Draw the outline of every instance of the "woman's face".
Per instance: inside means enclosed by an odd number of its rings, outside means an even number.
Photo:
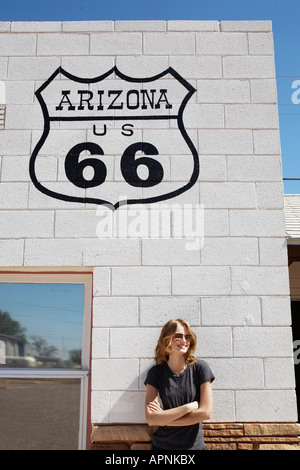
[[[185,355],[188,350],[190,346],[190,336],[187,331],[186,327],[178,323],[176,331],[172,339],[171,350],[170,354],[176,354]]]

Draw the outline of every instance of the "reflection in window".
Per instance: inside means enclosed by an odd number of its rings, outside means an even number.
[[[84,294],[84,284],[77,284],[0,283],[0,368],[74,368],[81,369],[82,336],[83,324]]]

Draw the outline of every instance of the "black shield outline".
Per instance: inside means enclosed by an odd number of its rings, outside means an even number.
[[[183,124],[183,113],[187,104],[191,97],[197,90],[171,67],[156,75],[148,78],[134,78],[125,75],[115,66],[107,72],[97,77],[91,78],[83,78],[70,74],[60,66],[39,89],[35,93],[41,107],[44,119],[44,127],[42,135],[35,147],[32,153],[29,164],[29,171],[30,177],[35,187],[41,192],[53,198],[70,202],[86,203],[102,205],[114,210],[123,205],[153,203],[173,198],[187,191],[195,184],[199,176],[200,168],[199,155]],[[51,190],[43,186],[38,180],[35,173],[35,161],[39,152],[47,138],[50,131],[50,118],[47,106],[42,96],[43,91],[55,78],[58,74],[62,74],[67,78],[75,82],[87,84],[101,82],[109,76],[114,74],[123,80],[134,83],[147,83],[155,81],[169,74],[171,75],[187,89],[187,93],[180,106],[177,117],[178,128],[190,150],[193,157],[194,167],[190,180],[182,187],[168,193],[157,196],[138,199],[131,199],[120,201],[115,204],[105,200],[88,197],[80,197],[64,195]],[[65,120],[84,120],[70,116]],[[140,117],[140,119],[148,120],[150,117]],[[98,119],[94,115],[93,120]],[[60,120],[59,116],[56,120]]]

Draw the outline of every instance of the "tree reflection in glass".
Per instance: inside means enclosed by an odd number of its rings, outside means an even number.
[[[82,333],[83,323],[84,295],[84,284],[14,283],[0,283],[0,368],[22,367],[29,368],[81,368]]]

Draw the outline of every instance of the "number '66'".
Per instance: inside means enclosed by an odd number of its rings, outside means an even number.
[[[84,142],[78,144],[71,148],[66,157],[65,162],[65,170],[67,178],[77,187],[86,188],[98,186],[102,184],[105,180],[107,175],[107,169],[103,161],[98,158],[93,158],[92,155],[104,155],[104,151],[99,145],[92,142]],[[124,178],[131,186],[140,187],[150,187],[156,185],[162,181],[164,174],[162,165],[155,159],[148,157],[148,155],[158,155],[158,151],[154,145],[144,142],[138,142],[128,146],[122,155],[120,165],[122,174]],[[146,179],[141,179],[138,175],[138,166],[145,165],[148,169],[148,175]],[[92,167],[94,171],[93,179],[86,179],[83,173],[86,167]],[[89,151],[91,156],[80,161],[78,160],[82,151]],[[141,156],[136,159],[136,152],[141,151],[147,156]]]

